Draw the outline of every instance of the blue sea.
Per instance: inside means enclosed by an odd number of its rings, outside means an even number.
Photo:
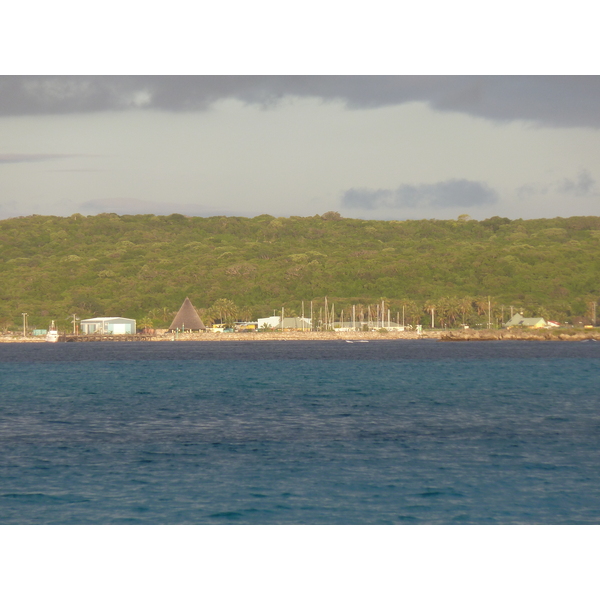
[[[600,342],[455,342],[394,340],[346,343],[342,341],[183,342],[117,342],[39,344],[0,344],[0,524],[600,524]]]

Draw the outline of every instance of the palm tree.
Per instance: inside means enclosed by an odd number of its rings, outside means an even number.
[[[252,310],[248,307],[242,307],[242,308],[238,310],[238,318],[243,321],[250,321],[252,318]]]
[[[205,326],[211,326],[214,322],[214,318],[212,312],[208,309],[204,308],[196,309],[196,311]]]
[[[222,323],[229,327],[233,325],[239,311],[238,307],[230,299],[220,298],[211,307],[208,312],[214,319],[218,318]]]
[[[431,316],[431,325],[432,329],[435,328],[435,312],[436,306],[432,301],[428,301],[424,306],[424,310],[427,312],[430,312]]]
[[[477,310],[477,314],[480,315],[485,315],[488,310],[488,299],[486,298],[478,298],[475,302],[475,303]]]
[[[145,330],[152,329],[154,323],[152,318],[148,315],[146,315],[141,319],[137,321],[138,326],[143,330]]]
[[[462,324],[465,325],[465,316],[471,313],[473,309],[473,298],[469,296],[465,296],[467,297],[462,298],[459,302],[460,309],[462,313]]]
[[[7,317],[4,317],[0,318],[0,329],[1,329],[3,333],[7,333],[9,327],[13,324],[11,319]]]
[[[440,321],[442,326],[445,328],[449,319],[448,311],[449,309],[449,299],[445,297],[442,297],[437,300],[436,305],[436,311],[438,316],[438,320]]]
[[[446,308],[446,314],[452,326],[455,326],[457,319],[461,312],[461,306],[460,301],[457,297],[448,298]]]
[[[420,323],[422,316],[422,310],[416,302],[411,300],[402,300],[402,306],[404,307],[404,311],[405,321],[409,322],[413,326],[414,326]]]

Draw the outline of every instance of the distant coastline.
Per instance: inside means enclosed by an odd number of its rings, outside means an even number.
[[[223,333],[203,332],[181,333],[168,333],[152,336],[147,335],[133,336],[103,336],[104,341],[147,341],[152,342],[189,341],[212,342],[242,341],[249,342],[274,341],[330,341],[359,341],[401,339],[409,340],[422,339],[439,339],[444,331],[427,331],[420,335],[415,332],[389,332],[383,333],[375,331],[369,332],[317,332],[287,331],[285,332],[269,332]],[[47,343],[43,336],[38,337],[6,336],[0,336],[0,342],[19,343]],[[77,341],[82,343],[87,340],[98,339],[99,336],[88,336],[82,335],[77,337]]]
[[[396,340],[413,340],[426,339],[442,341],[499,341],[503,340],[528,341],[580,341],[591,340],[600,341],[600,329],[586,331],[578,330],[569,330],[565,332],[541,330],[427,330],[420,335],[415,332],[313,332],[302,332],[298,331],[286,332],[236,333],[170,333],[157,336],[127,336],[127,340],[117,335],[105,336],[101,341],[134,341],[167,342],[173,341],[218,342],[240,341],[245,342],[278,341],[346,341],[350,342]],[[0,339],[0,343],[47,343],[44,337],[27,337],[2,335]],[[93,340],[90,336],[78,336],[77,340],[68,340],[83,343]],[[97,335],[93,341],[98,341]]]
[[[600,216],[525,220],[494,217],[480,221],[469,219],[392,221],[344,218],[334,212],[310,217],[200,217],[102,214],[94,216],[49,217],[35,216],[0,221],[3,300],[0,306],[0,330],[45,329],[53,318],[61,331],[73,331],[73,321],[112,317],[135,319],[140,329],[169,328],[184,298],[189,297],[204,324],[250,322],[278,316],[311,318],[313,325],[340,323],[392,323],[454,330],[466,324],[472,328],[502,326],[517,315],[580,327],[599,324],[596,313],[600,299]]]

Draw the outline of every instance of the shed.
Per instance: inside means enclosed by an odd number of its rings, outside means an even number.
[[[181,330],[184,331],[195,331],[206,330],[206,328],[188,297],[187,296],[169,328],[169,331]]]
[[[136,320],[122,317],[99,317],[97,318],[85,319],[80,322],[81,332],[85,334],[108,334],[112,335],[127,334],[136,334]]]

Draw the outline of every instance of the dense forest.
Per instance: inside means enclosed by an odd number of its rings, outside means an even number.
[[[394,319],[404,310],[406,323],[430,325],[433,307],[436,326],[449,327],[465,323],[475,326],[486,320],[491,306],[494,324],[507,320],[511,311],[566,322],[576,316],[592,317],[595,303],[600,299],[600,216],[526,220],[495,217],[478,222],[464,215],[455,220],[377,221],[344,218],[332,212],[312,217],[201,217],[103,214],[95,216],[73,215],[69,217],[29,216],[0,221],[0,330],[18,329],[25,311],[31,327],[47,327],[50,318],[66,329],[73,314],[82,319],[94,316],[125,316],[135,318],[145,326],[166,327],[187,295],[206,320],[222,317],[248,320],[271,315],[285,306],[285,315],[296,315],[313,300],[314,310],[322,309],[326,295],[338,318],[343,309],[348,317],[353,304],[359,312],[384,300]]]

